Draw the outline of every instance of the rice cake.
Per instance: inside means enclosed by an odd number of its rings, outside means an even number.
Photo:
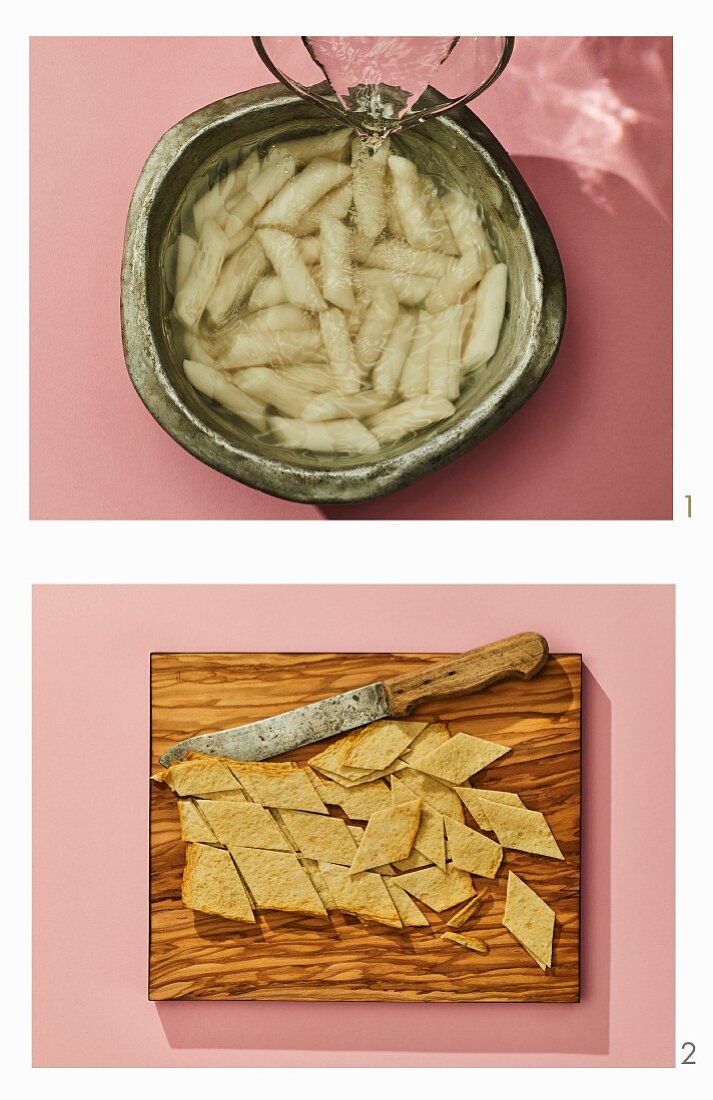
[[[294,853],[239,847],[231,851],[258,909],[273,909],[285,912],[294,912],[326,917],[326,910],[307,873]]]
[[[446,783],[460,785],[472,776],[512,750],[510,748],[464,733],[458,733],[447,742],[420,758],[415,766],[421,771]]]
[[[327,809],[304,770],[292,762],[243,762],[231,761],[229,766],[232,773],[253,800],[260,805],[278,809],[292,809],[315,813],[328,814]]]
[[[451,788],[431,776],[409,768],[405,768],[398,777],[408,788],[417,797],[445,816],[450,816],[457,820],[463,821],[464,817],[460,798]]]
[[[357,845],[344,821],[340,818],[291,810],[279,811],[280,819],[298,850],[308,858],[346,866],[350,866],[357,851]]]
[[[413,843],[414,851],[424,857],[427,863],[432,863],[444,870],[446,865],[446,853],[444,820],[443,815],[425,803],[422,802],[419,829]],[[394,776],[391,776],[391,795],[394,805],[409,801],[414,798],[412,792]]]
[[[352,874],[368,870],[376,866],[405,858],[410,854],[419,826],[421,811],[421,802],[418,798],[377,812],[370,817],[363,837],[350,868]]]
[[[396,881],[400,887],[417,898],[430,908],[437,912],[442,912],[471,898],[475,892],[472,883],[470,875],[448,863],[445,872],[434,866],[401,875]]]
[[[429,921],[421,911],[407,892],[397,885],[396,881],[385,879],[384,883],[396,908],[403,927],[429,927]]]
[[[459,786],[455,789],[464,804],[480,828],[489,831],[494,831],[486,814],[481,801],[481,797],[506,804],[523,806],[521,799],[517,794],[511,792],[491,791],[464,786]]]
[[[503,856],[502,847],[486,836],[451,818],[445,818],[449,854],[454,866],[473,874],[493,879],[499,869]]]
[[[186,859],[182,882],[182,903],[189,908],[234,920],[255,923],[255,919],[249,899],[237,870],[229,853],[223,849],[202,844],[189,844],[186,850]]]
[[[251,803],[242,803],[226,801],[199,800],[197,805],[220,843],[231,849],[235,847],[248,847],[281,851],[289,851],[290,846],[268,811],[261,806]]]
[[[217,844],[217,838],[191,799],[179,799],[178,804],[179,819],[181,831],[181,839],[187,842]]]
[[[428,723],[422,722],[401,722],[386,720],[373,723],[361,730],[359,736],[353,740],[341,763],[349,768],[358,769],[369,772],[381,771],[389,767],[410,745],[413,741],[425,728]]]
[[[430,723],[418,734],[409,747],[401,755],[401,759],[411,766],[413,762],[421,758],[450,739],[450,733],[445,723]]]
[[[563,860],[564,857],[543,814],[523,807],[501,803],[486,799],[481,795],[480,800],[502,847]]]
[[[353,874],[343,867],[326,863],[320,863],[319,867],[328,890],[341,910],[367,920],[371,920],[398,929],[403,927],[397,908],[381,876],[370,871]]]
[[[223,761],[206,755],[184,760],[170,766],[163,774],[163,780],[178,796],[199,796],[205,793],[239,788],[239,783]]]
[[[552,966],[552,949],[555,921],[555,913],[528,885],[513,872],[509,872],[505,910],[502,923],[520,943],[543,970]]]

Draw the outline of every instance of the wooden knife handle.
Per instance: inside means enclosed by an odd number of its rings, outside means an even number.
[[[423,671],[406,674],[383,684],[392,717],[401,717],[409,714],[418,704],[438,697],[453,696],[479,690],[501,680],[511,677],[529,679],[538,673],[547,660],[549,650],[547,640],[537,633],[525,632],[481,647],[465,653],[451,660],[435,663]]]

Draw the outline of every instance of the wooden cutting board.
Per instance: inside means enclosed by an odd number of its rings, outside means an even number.
[[[544,813],[565,857],[565,862],[508,850],[477,918],[466,929],[487,942],[490,953],[481,955],[439,938],[451,913],[439,915],[426,911],[431,927],[396,931],[343,914],[332,914],[330,920],[272,911],[259,913],[257,926],[247,926],[184,908],[180,899],[184,859],[175,796],[166,786],[150,783],[150,999],[221,999],[359,1001],[492,1001],[571,1002],[579,1000],[580,938],[581,657],[577,655],[551,656],[543,670],[531,681],[510,680],[470,695],[421,706],[412,716],[450,722],[452,732],[466,732],[513,747],[513,751],[477,775],[477,787],[516,791],[530,808]],[[151,766],[156,771],[159,756],[179,739],[251,722],[349,689],[418,669],[445,654],[153,654],[151,662],[152,721]],[[516,872],[556,911],[552,969],[544,973],[502,925],[508,869]],[[323,741],[278,758],[305,762],[332,741]]]

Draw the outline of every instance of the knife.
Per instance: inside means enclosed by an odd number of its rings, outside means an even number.
[[[513,677],[527,680],[536,675],[546,662],[549,650],[547,640],[537,633],[525,632],[469,651],[453,659],[435,662],[427,668],[386,681],[373,683],[255,723],[197,736],[178,742],[159,758],[164,768],[180,760],[189,752],[200,752],[245,761],[260,761],[382,719],[406,717],[418,704],[440,697],[454,696],[480,690],[500,680]]]

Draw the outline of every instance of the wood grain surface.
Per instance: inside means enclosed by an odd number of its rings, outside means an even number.
[[[542,671],[531,681],[508,680],[476,693],[422,704],[412,716],[447,721],[452,732],[466,732],[510,746],[514,750],[478,775],[475,786],[517,792],[529,808],[544,812],[565,857],[564,862],[507,850],[500,870],[476,919],[463,930],[488,942],[489,954],[479,955],[440,938],[451,912],[438,915],[423,908],[431,927],[396,931],[337,912],[328,920],[272,911],[259,912],[257,925],[246,926],[184,908],[180,895],[185,846],[181,841],[175,795],[166,787],[150,783],[150,931],[149,998],[359,1001],[493,1001],[570,1002],[579,1000],[580,903],[581,701],[581,658],[577,655],[551,656]],[[152,716],[151,769],[157,770],[159,756],[179,739],[254,721],[374,681],[424,669],[444,654],[154,654],[151,663]],[[508,869],[517,872],[556,912],[552,969],[544,973],[502,925]],[[322,741],[279,758],[305,762],[332,741]]]

